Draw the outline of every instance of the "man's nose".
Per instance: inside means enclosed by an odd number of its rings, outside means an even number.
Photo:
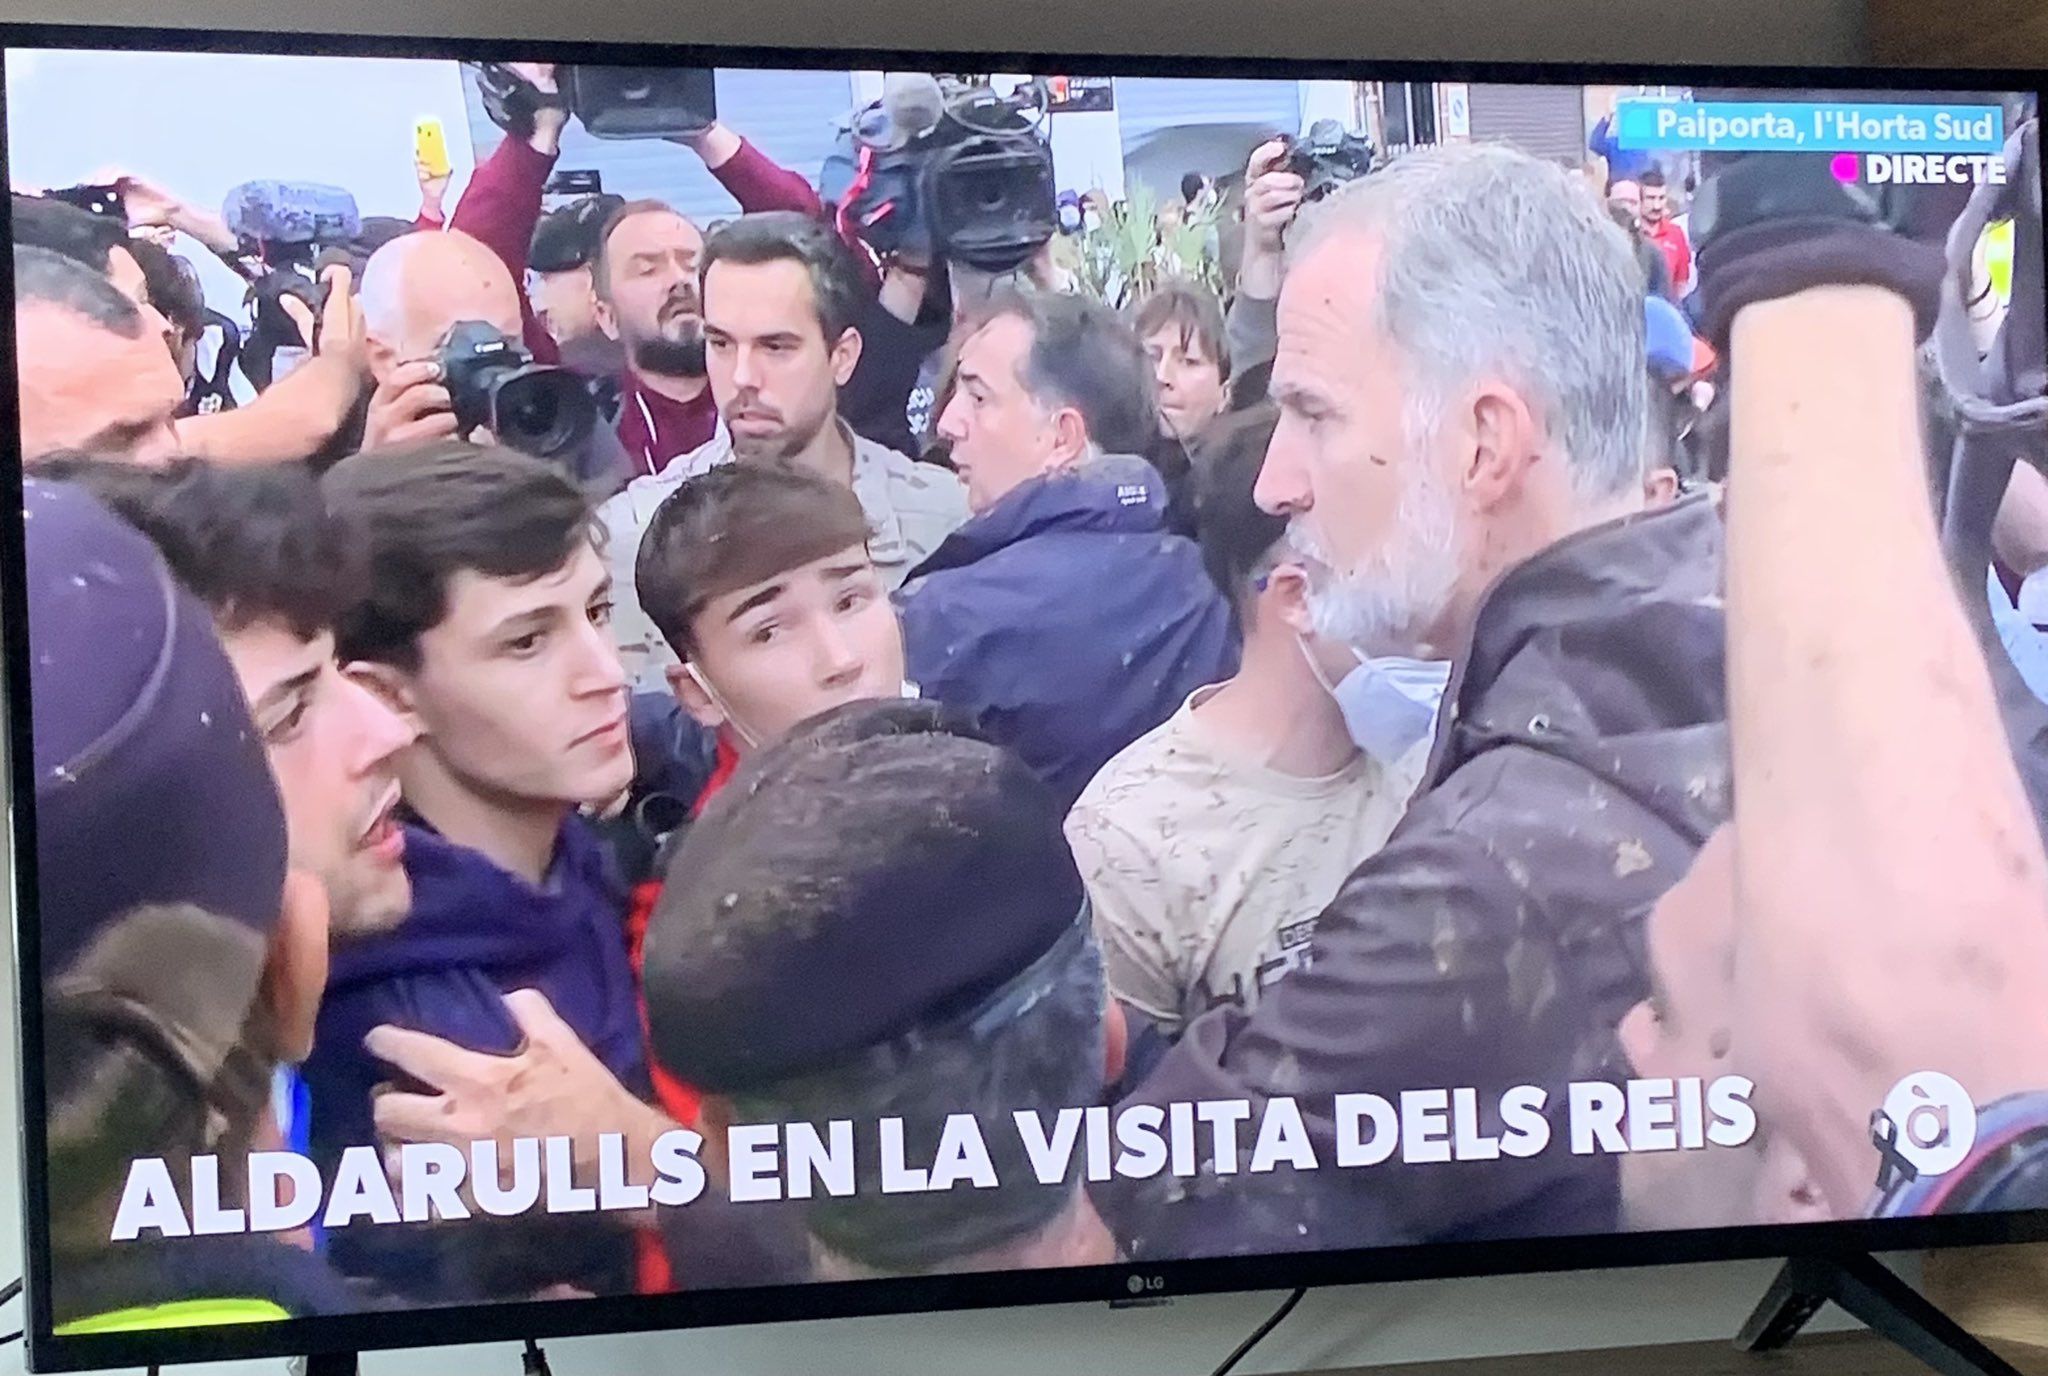
[[[1253,494],[1256,506],[1269,513],[1279,515],[1295,515],[1309,510],[1313,503],[1313,496],[1300,450],[1300,443],[1284,415],[1275,431],[1256,479]]]
[[[417,739],[419,732],[374,694],[351,679],[342,676],[336,688],[354,717],[356,747],[352,754],[353,773],[359,777],[390,763],[394,757]]]
[[[950,442],[957,442],[965,436],[962,399],[956,395],[943,409],[939,417],[936,429],[940,437]]]
[[[864,669],[864,662],[851,640],[837,624],[828,621],[820,627],[816,653],[816,668],[820,685],[832,688],[841,687],[857,679]]]

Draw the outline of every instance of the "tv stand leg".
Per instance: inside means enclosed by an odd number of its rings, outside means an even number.
[[[1944,1376],[2019,1376],[2017,1370],[1869,1255],[1852,1254],[1837,1256],[1797,1256],[1789,1258],[1735,1340],[1739,1349],[1762,1351],[1786,1345],[1824,1304],[1833,1301],[1876,1333],[1901,1347]]]

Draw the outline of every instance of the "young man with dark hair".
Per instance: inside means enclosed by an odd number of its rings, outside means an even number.
[[[1641,219],[1644,237],[1656,246],[1662,254],[1669,269],[1672,297],[1681,299],[1692,290],[1693,252],[1686,231],[1671,218],[1668,187],[1663,170],[1653,167],[1641,175]]]
[[[1265,406],[1220,422],[1197,455],[1204,478],[1198,508],[1199,538],[1207,571],[1234,608],[1245,644],[1236,676],[1193,692],[1171,719],[1121,752],[1089,783],[1067,817],[1066,832],[1093,899],[1096,926],[1112,991],[1172,1035],[1211,1006],[1252,1007],[1263,989],[1306,962],[1317,915],[1354,867],[1385,843],[1420,772],[1419,748],[1394,765],[1381,762],[1355,744],[1332,688],[1357,666],[1346,649],[1317,634],[1307,606],[1307,572],[1285,541],[1287,518],[1260,511],[1251,495],[1278,413]]]
[[[854,1193],[798,1203],[817,1280],[1112,1263],[1117,1249],[1087,1198],[1077,1151],[1060,1182],[1040,1184],[1011,1116],[1094,1104],[1121,1068],[1121,1020],[1107,1000],[1082,882],[1060,831],[1060,801],[1012,756],[967,732],[937,703],[851,705],[806,725],[752,759],[685,838],[649,935],[646,982],[653,1046],[662,1062],[703,1087],[707,1165],[744,1202],[749,1180],[723,1147],[729,1125],[854,1122]],[[884,1193],[874,1124],[898,1121],[907,1160],[932,1161],[952,1116],[966,1112],[981,1123],[990,1169],[973,1184],[923,1194]]]
[[[28,664],[35,787],[39,967],[24,979],[26,997],[41,998],[51,1200],[51,1288],[44,1296],[58,1334],[350,1313],[358,1303],[316,1257],[271,1235],[168,1236],[144,1227],[117,1242],[133,1161],[219,1155],[222,1179],[234,1180],[262,1125],[275,1068],[307,1055],[327,964],[327,906],[319,884],[291,867],[286,816],[240,685],[204,607],[178,584],[149,541],[76,486],[32,478],[23,485]]]
[[[638,586],[648,613],[681,663],[669,670],[670,686],[692,718],[718,734],[735,758],[776,740],[799,722],[844,702],[903,695],[902,639],[883,581],[868,552],[866,517],[851,490],[783,460],[722,466],[681,484],[657,511],[638,552]]]
[[[172,419],[183,400],[184,384],[165,342],[163,318],[112,284],[103,271],[48,248],[17,245],[13,253],[21,457],[29,464],[56,452],[79,451],[141,463],[164,462],[179,450]]]
[[[639,690],[656,689],[673,665],[673,637],[658,634],[634,588],[634,558],[643,531],[661,503],[680,483],[724,464],[786,460],[852,492],[867,520],[866,559],[893,588],[967,516],[966,496],[958,478],[936,466],[921,464],[856,434],[838,414],[838,393],[861,355],[862,338],[854,322],[862,307],[864,288],[843,241],[827,224],[792,211],[743,216],[719,228],[705,243],[702,260],[704,328],[710,388],[722,416],[719,433],[657,474],[637,479],[604,509],[616,583],[626,594],[616,633]]]
[[[910,675],[925,693],[973,713],[994,739],[1014,750],[1069,803],[1107,759],[1165,720],[1196,689],[1232,674],[1238,649],[1227,603],[1205,576],[1194,544],[1165,530],[1166,491],[1159,473],[1138,454],[1158,431],[1149,366],[1136,335],[1104,305],[1076,296],[1005,292],[964,328],[955,392],[939,420],[976,514],[915,571],[899,596]]]
[[[577,810],[619,797],[632,775],[623,676],[607,629],[611,595],[589,499],[559,468],[513,451],[447,442],[419,449],[358,454],[332,468],[322,485],[334,510],[363,530],[372,577],[367,595],[341,617],[341,657],[421,735],[399,767],[406,811],[405,856],[414,902],[401,928],[337,951],[316,1054],[306,1069],[313,1094],[315,1155],[330,1164],[343,1147],[376,1140],[371,1095],[388,1074],[363,1046],[366,1033],[388,1024],[481,1052],[512,1054],[527,1038],[504,996],[537,989],[609,1073],[623,1112],[646,1085],[640,1018],[621,925],[625,905],[600,844]],[[459,1245],[469,1228],[334,1235],[336,1261],[416,1298],[507,1298],[565,1282],[600,1292],[631,1287],[629,1239],[612,1223],[538,1221],[517,1245]]]
[[[198,460],[180,460],[161,470],[113,462],[59,457],[42,466],[41,474],[87,488],[154,543],[178,580],[207,606],[247,697],[284,801],[293,866],[317,876],[325,886],[338,939],[388,931],[403,919],[411,902],[398,823],[398,760],[416,733],[377,697],[342,673],[336,658],[335,625],[368,583],[362,550],[349,527],[327,510],[317,482],[301,464],[222,469]]]

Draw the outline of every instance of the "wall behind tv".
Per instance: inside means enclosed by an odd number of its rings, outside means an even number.
[[[1250,8],[1234,0],[1038,0],[1027,5],[937,0],[753,0],[734,6],[629,0],[571,5],[542,0],[209,0],[0,0],[0,19],[198,25],[286,31],[344,26],[360,32],[1011,48],[1059,51],[1206,52],[1307,56],[1835,64],[1863,57],[1860,0],[1704,0],[1681,5],[1630,0],[1269,0]],[[1085,1306],[859,1320],[564,1341],[549,1346],[559,1376],[632,1370],[738,1376],[829,1370],[837,1376],[994,1376],[1062,1370],[1172,1376],[1209,1369],[1270,1310],[1278,1295],[1250,1294],[1182,1300],[1165,1308],[1124,1312]],[[1318,1291],[1246,1364],[1245,1371],[1292,1371],[1431,1358],[1726,1337],[1771,1277],[1769,1262],[1605,1273],[1438,1282]],[[386,1353],[366,1359],[370,1376],[509,1376],[519,1368],[515,1347]],[[19,1274],[19,1190],[13,1164],[16,1108],[11,1091],[0,1100],[0,1276]],[[119,93],[141,102],[217,100],[228,93],[191,90]],[[273,1376],[279,1362],[187,1368],[195,1372]],[[222,118],[219,137],[232,142],[238,118],[262,118],[260,110]],[[19,1347],[0,1353],[0,1376],[20,1370]],[[4,978],[4,1026],[12,1026],[12,974]]]

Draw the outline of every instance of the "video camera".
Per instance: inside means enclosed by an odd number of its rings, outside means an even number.
[[[254,179],[231,188],[222,201],[222,219],[238,243],[235,250],[220,254],[222,260],[249,284],[245,299],[252,322],[242,361],[244,372],[260,391],[273,381],[277,349],[310,349],[317,341],[304,339],[282,303],[289,297],[303,302],[317,321],[324,302],[316,276],[323,253],[343,253],[364,235],[364,222],[350,191],[325,184]]]
[[[438,350],[437,361],[462,435],[480,426],[488,428],[499,442],[537,457],[550,458],[578,447],[588,435],[597,421],[596,404],[578,376],[567,370],[535,363],[530,353],[518,342],[484,321],[459,321]]]
[[[1377,163],[1377,150],[1370,138],[1350,133],[1334,118],[1314,121],[1304,136],[1287,138],[1288,150],[1282,169],[1303,179],[1303,203],[1320,200],[1343,185],[1371,172]]]
[[[931,260],[950,259],[995,275],[1015,271],[1059,231],[1051,153],[1041,127],[1048,103],[1043,81],[1031,81],[1005,97],[985,83],[946,82],[922,73],[891,76],[881,99],[855,114],[823,168],[819,189],[842,223],[880,256],[906,254]]]
[[[715,73],[709,68],[574,65],[558,68],[559,93],[546,93],[504,63],[484,63],[471,66],[487,116],[501,129],[522,139],[532,132],[537,111],[547,108],[568,110],[596,138],[622,140],[686,136],[704,131],[717,120]]]

